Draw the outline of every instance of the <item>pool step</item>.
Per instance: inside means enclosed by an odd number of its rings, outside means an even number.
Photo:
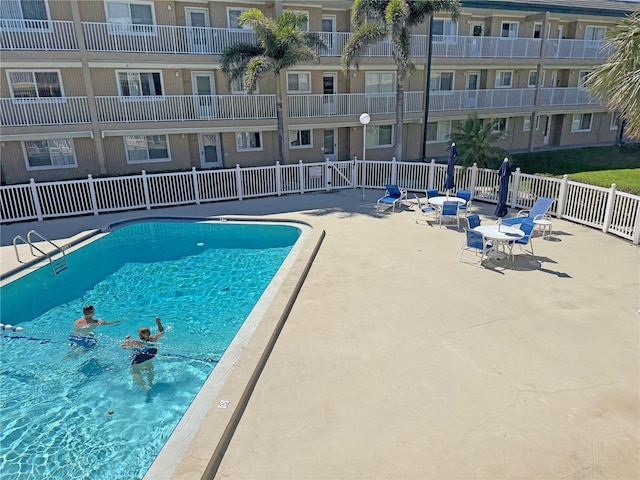
[[[68,268],[68,266],[65,255],[58,258],[53,260],[52,260],[50,265],[54,276],[57,275]]]

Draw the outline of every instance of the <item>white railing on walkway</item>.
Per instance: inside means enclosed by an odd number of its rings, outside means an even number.
[[[87,179],[67,181],[37,183],[32,179],[28,185],[0,186],[1,223],[62,217],[169,206],[290,194],[351,188],[384,189],[384,185],[391,183],[414,192],[422,192],[429,188],[436,188],[443,192],[447,164],[388,161],[363,162],[354,160],[338,162],[303,163],[269,166],[197,171],[194,167],[191,171],[170,173],[146,174],[96,179],[89,175]],[[509,206],[516,208],[531,208],[540,195],[556,199],[550,210],[551,215],[602,230],[629,240],[636,245],[640,243],[640,196],[619,192],[614,184],[610,189],[569,181],[567,176],[556,178],[524,174],[517,168],[512,176],[508,198]],[[475,166],[468,168],[456,166],[455,181],[458,189],[472,190],[474,200],[497,204],[499,179],[496,171]]]
[[[90,122],[87,97],[58,97],[54,98],[0,98],[0,125],[5,126],[54,125],[82,124]]]
[[[301,118],[335,116],[347,116],[360,115],[363,111],[372,114],[384,114],[395,113],[396,107],[396,93],[382,93],[378,94],[339,94],[325,95],[321,94],[309,95],[288,95],[289,109],[289,118]],[[418,91],[404,92],[404,110],[406,113],[423,112],[423,91]]]
[[[556,58],[565,59],[607,59],[609,52],[609,48],[605,41],[585,40],[561,39],[546,39],[544,49],[544,57],[548,59]]]
[[[133,97],[111,96],[95,96],[99,122],[144,122],[202,120],[224,120],[263,119],[276,118],[276,95],[166,95],[162,96],[137,96]]]
[[[450,36],[434,35],[432,40],[433,52],[433,57],[444,58],[540,58],[541,50],[541,40],[529,38],[508,38],[484,36]]]
[[[535,89],[531,88],[527,88],[515,89],[510,88],[506,89],[455,90],[449,91],[430,91],[429,108],[430,111],[445,111],[475,109],[493,109],[508,108],[533,107],[535,103]]]
[[[34,20],[0,19],[0,49],[5,50],[42,50],[46,51],[55,50],[78,50],[78,44],[74,28],[74,21],[42,20]]]
[[[584,88],[578,87],[559,87],[557,88],[541,88],[540,93],[540,100],[539,105],[544,106],[597,105],[602,103],[594,97],[591,97]]]

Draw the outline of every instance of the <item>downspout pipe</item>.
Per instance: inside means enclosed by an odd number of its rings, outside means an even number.
[[[429,20],[428,48],[427,59],[426,80],[425,103],[425,108],[423,132],[422,151],[422,156],[423,162],[426,158],[426,150],[427,128],[429,112],[430,92],[430,81],[432,61],[432,40],[433,18],[433,14],[431,14]]]

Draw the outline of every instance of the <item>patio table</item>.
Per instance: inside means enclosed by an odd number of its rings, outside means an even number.
[[[524,237],[524,232],[517,228],[499,224],[494,224],[490,225],[482,225],[472,229],[479,232],[492,241],[494,246],[489,256],[499,260],[499,259],[503,258],[499,255],[508,255],[506,251],[508,247],[508,254],[512,259],[513,255],[512,249],[514,242]],[[500,252],[500,248],[502,248],[503,252]]]

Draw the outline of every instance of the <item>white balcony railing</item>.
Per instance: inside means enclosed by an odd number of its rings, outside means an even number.
[[[353,34],[348,32],[336,32],[332,33],[324,32],[317,32],[327,47],[326,49],[318,49],[319,56],[341,56],[346,44]],[[393,49],[390,40],[383,40],[372,45],[364,51],[362,56],[369,57],[391,57]],[[427,51],[428,36],[415,34],[410,37],[410,51],[412,56],[417,57],[426,57]]]
[[[396,93],[384,93],[382,94],[340,94],[326,95],[322,94],[314,95],[288,95],[289,118],[303,118],[337,116],[355,116],[366,112],[370,114],[390,114],[396,112]],[[411,91],[404,94],[404,113],[423,112],[423,91]]]
[[[433,49],[433,57],[444,58],[539,58],[541,51],[541,39],[519,38],[509,38],[482,36],[446,36],[434,35],[432,43]]]
[[[22,20],[0,19],[0,49],[5,50],[78,50],[78,45],[72,21],[36,20]]]
[[[609,53],[609,49],[605,41],[593,41],[564,39],[548,39],[545,41],[544,54],[544,58],[580,59],[606,59]]]
[[[429,111],[445,111],[475,109],[498,109],[507,108],[530,107],[534,107],[535,89],[531,88],[523,89],[499,89],[477,90],[430,91],[429,106]]]
[[[542,106],[561,106],[565,105],[569,106],[582,105],[597,105],[602,103],[597,99],[590,96],[584,88],[576,87],[561,87],[557,88],[542,88],[540,94],[540,100],[539,104]]]
[[[58,125],[79,124],[90,123],[87,97],[58,97],[54,98],[0,98],[1,124],[3,126]]]
[[[185,95],[170,95],[166,96],[123,97],[119,96],[95,96],[99,122],[148,122],[199,120],[231,120],[254,119],[267,119],[276,117],[276,106],[275,95],[221,95],[207,96]]]

